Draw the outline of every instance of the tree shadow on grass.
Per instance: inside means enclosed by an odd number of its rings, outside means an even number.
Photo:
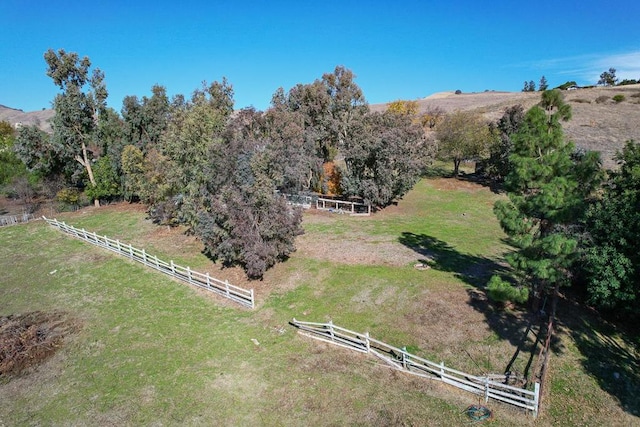
[[[471,287],[467,292],[469,296],[467,304],[484,315],[488,326],[503,340],[508,340],[516,349],[508,364],[504,367],[504,373],[514,373],[536,381],[540,366],[537,357],[546,337],[546,327],[551,301],[544,303],[543,312],[535,313],[513,307],[508,309],[488,299],[485,286],[492,274],[506,273],[506,267],[492,259],[461,253],[447,243],[432,236],[404,232],[399,238],[399,242],[415,251],[422,259],[418,260],[433,269],[452,273]],[[601,319],[598,315],[564,295],[559,301],[555,335],[550,346],[552,352],[559,355],[567,350],[562,343],[562,335],[567,334],[572,338],[582,356],[581,363],[585,370],[595,378],[601,388],[617,400],[624,411],[636,416],[640,415],[640,336],[626,333]],[[555,375],[562,375],[559,365]]]
[[[559,326],[562,332],[570,335],[582,356],[581,363],[584,368],[598,383],[601,389],[607,392],[616,399],[624,411],[636,416],[640,416],[640,354],[638,331],[626,332],[619,327],[602,319],[597,312],[592,311],[571,299],[565,298],[559,302]]]
[[[398,241],[413,250],[423,258],[418,261],[436,270],[450,272],[456,277],[472,287],[466,290],[469,297],[467,304],[484,315],[488,326],[494,331],[501,340],[506,340],[517,349],[507,365],[503,367],[505,373],[517,371],[518,375],[526,377],[533,375],[536,354],[544,340],[544,326],[546,317],[513,307],[507,309],[502,305],[491,301],[486,294],[486,285],[492,275],[506,273],[507,267],[493,259],[461,253],[447,243],[432,236],[403,232]],[[551,348],[555,351],[562,351],[559,339],[554,339],[551,344]]]

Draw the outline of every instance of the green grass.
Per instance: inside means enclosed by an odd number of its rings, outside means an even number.
[[[425,273],[408,265],[353,264],[316,259],[297,253],[268,273],[264,282],[257,283],[259,299],[256,310],[246,310],[193,289],[135,263],[65,235],[41,222],[0,229],[0,316],[37,310],[64,310],[80,325],[51,360],[24,376],[0,382],[0,424],[13,425],[409,425],[464,425],[469,421],[461,411],[478,399],[438,383],[395,373],[376,359],[302,337],[286,323],[292,319],[333,322],[345,328],[370,333],[376,338],[470,372],[477,368],[464,351],[471,353],[480,365],[500,371],[513,353],[515,337],[504,332],[518,317],[473,306],[466,292],[482,285],[480,278],[464,271],[475,265],[492,265],[507,248],[490,207],[499,196],[479,187],[441,188],[439,180],[423,180],[396,207],[367,219],[336,215],[323,222],[305,221],[306,238],[367,236],[372,241],[409,245],[438,254],[438,265]],[[571,332],[601,327],[596,321],[564,331],[562,348],[554,358],[547,410],[535,425],[568,425],[586,418],[576,418],[577,404],[592,402],[599,408],[587,411],[591,425],[637,424],[636,406],[624,391],[613,390],[598,380],[592,365],[584,364],[586,348],[606,348]],[[126,241],[162,257],[196,267],[209,265],[195,240],[186,237],[180,246],[160,235],[142,212],[119,212],[105,208],[63,216],[69,224]],[[533,425],[532,418],[490,401],[496,417],[492,425]],[[628,349],[625,335],[607,334]],[[619,371],[635,384],[632,371]],[[624,410],[616,406],[616,399],[621,399]],[[625,356],[633,359],[632,349]]]

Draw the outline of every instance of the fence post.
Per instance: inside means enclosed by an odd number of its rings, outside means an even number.
[[[332,342],[333,341],[335,341],[334,331],[333,326],[332,320],[330,320],[328,324],[329,326],[330,334]]]
[[[208,287],[211,287],[210,278],[208,271],[206,274],[206,282]]]
[[[444,379],[444,368],[445,366],[443,361],[441,361],[440,367],[440,371],[441,379]]]
[[[156,268],[159,269],[159,261],[157,256],[154,256],[155,264]]]
[[[485,378],[485,403],[487,403],[489,398],[489,377]]]
[[[229,289],[229,284],[228,280],[225,280],[225,287],[226,291],[226,295],[228,298],[230,294]]]
[[[366,348],[368,354],[370,351],[370,345],[369,336],[369,332],[366,332],[365,334]]]
[[[406,362],[406,346],[405,346],[403,347],[402,348],[402,364],[404,369],[407,369]]]
[[[254,290],[252,289],[250,289],[251,306],[251,309],[253,309],[255,308],[254,297]],[[294,320],[295,322],[295,319]]]
[[[170,260],[170,266],[172,274],[175,276],[175,266],[173,260]]]
[[[83,227],[82,232],[85,240],[88,240],[88,238],[86,230]]]
[[[116,247],[117,245],[118,252],[122,252],[121,249],[121,245],[119,240],[116,241]]]
[[[129,254],[130,258],[134,259],[133,258],[133,249],[131,244],[127,245],[129,246]]]
[[[535,381],[534,386],[534,410],[533,414],[534,418],[537,418],[538,413],[539,409],[540,397],[540,383]]]
[[[186,268],[187,272],[188,281],[191,282],[192,282],[192,277],[190,267],[188,267]]]

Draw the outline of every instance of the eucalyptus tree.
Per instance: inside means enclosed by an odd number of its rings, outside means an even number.
[[[424,133],[420,125],[412,123],[411,116],[388,111],[383,113],[370,113],[362,117],[350,132],[350,138],[344,141],[342,150],[345,166],[342,176],[341,185],[345,195],[362,197],[367,203],[380,207],[386,206],[397,198],[401,197],[412,188],[425,164],[422,156],[424,139]]]
[[[128,96],[123,99],[123,104],[121,112],[125,126],[125,138],[128,144],[135,145],[144,152],[151,148],[158,148],[162,135],[167,127],[170,109],[170,102],[164,87],[159,85],[152,86],[152,97],[143,96],[141,100],[136,96]]]
[[[53,102],[54,116],[52,120],[53,140],[64,151],[82,166],[86,172],[91,185],[96,187],[96,182],[92,168],[92,162],[98,158],[96,136],[99,118],[106,108],[106,101],[108,94],[104,80],[104,73],[96,68],[90,74],[91,60],[87,57],[80,59],[77,53],[67,52],[63,49],[56,51],[50,49],[43,55],[47,65],[47,74],[60,89],[62,93],[57,94]],[[99,206],[99,199],[94,199],[95,206]]]
[[[219,260],[225,265],[240,265],[251,279],[262,278],[266,270],[295,250],[295,237],[303,232],[300,226],[301,212],[287,204],[286,200],[276,192],[278,185],[282,185],[289,161],[285,156],[296,153],[296,147],[287,147],[288,143],[299,143],[301,130],[290,124],[278,132],[268,129],[274,125],[287,124],[286,121],[267,122],[281,117],[271,117],[266,121],[263,114],[252,109],[246,109],[239,112],[229,123],[220,143],[209,148],[207,166],[204,170],[207,184],[202,190],[204,194],[203,203],[198,212],[198,221],[195,230],[205,245],[205,251],[213,260]]]
[[[220,145],[229,119],[233,110],[233,88],[224,78],[223,81],[210,84],[203,83],[202,87],[194,91],[189,101],[179,98],[175,99],[170,111],[170,117],[166,131],[162,133],[159,153],[171,165],[167,170],[166,184],[162,187],[165,194],[161,197],[156,197],[157,203],[164,205],[152,207],[152,212],[161,212],[172,211],[171,219],[194,228],[197,222],[197,213],[203,202],[203,189],[207,184],[207,177],[204,172],[208,165],[208,154],[212,148]]]

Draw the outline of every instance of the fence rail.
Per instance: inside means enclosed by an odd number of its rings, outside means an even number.
[[[111,239],[106,236],[98,236],[95,232],[91,232],[68,225],[55,219],[49,219],[43,216],[44,221],[68,234],[136,261],[170,276],[198,287],[215,293],[247,307],[254,308],[255,304],[253,289],[247,290],[230,284],[226,281],[222,281],[211,277],[208,273],[204,274],[192,270],[188,267],[183,267],[171,261],[167,263],[156,256],[149,254],[143,249],[138,249],[130,245]]]
[[[537,417],[539,405],[540,391],[540,386],[539,382],[534,382],[534,390],[529,390],[494,381],[488,377],[480,377],[468,374],[445,366],[444,362],[436,363],[422,358],[407,352],[405,347],[401,349],[370,337],[368,333],[358,333],[335,325],[331,322],[325,323],[302,322],[295,319],[290,323],[299,329],[306,336],[379,357],[394,368],[415,375],[431,379],[438,380],[474,394],[484,396],[485,402],[492,399],[532,411],[534,417]]]
[[[371,206],[367,204],[334,199],[320,198],[316,198],[316,209],[323,210],[336,211],[342,213],[348,213],[351,215],[356,215],[369,216],[371,213]]]
[[[14,224],[25,223],[35,218],[33,214],[24,213],[19,215],[6,215],[0,216],[0,226],[12,225]]]

